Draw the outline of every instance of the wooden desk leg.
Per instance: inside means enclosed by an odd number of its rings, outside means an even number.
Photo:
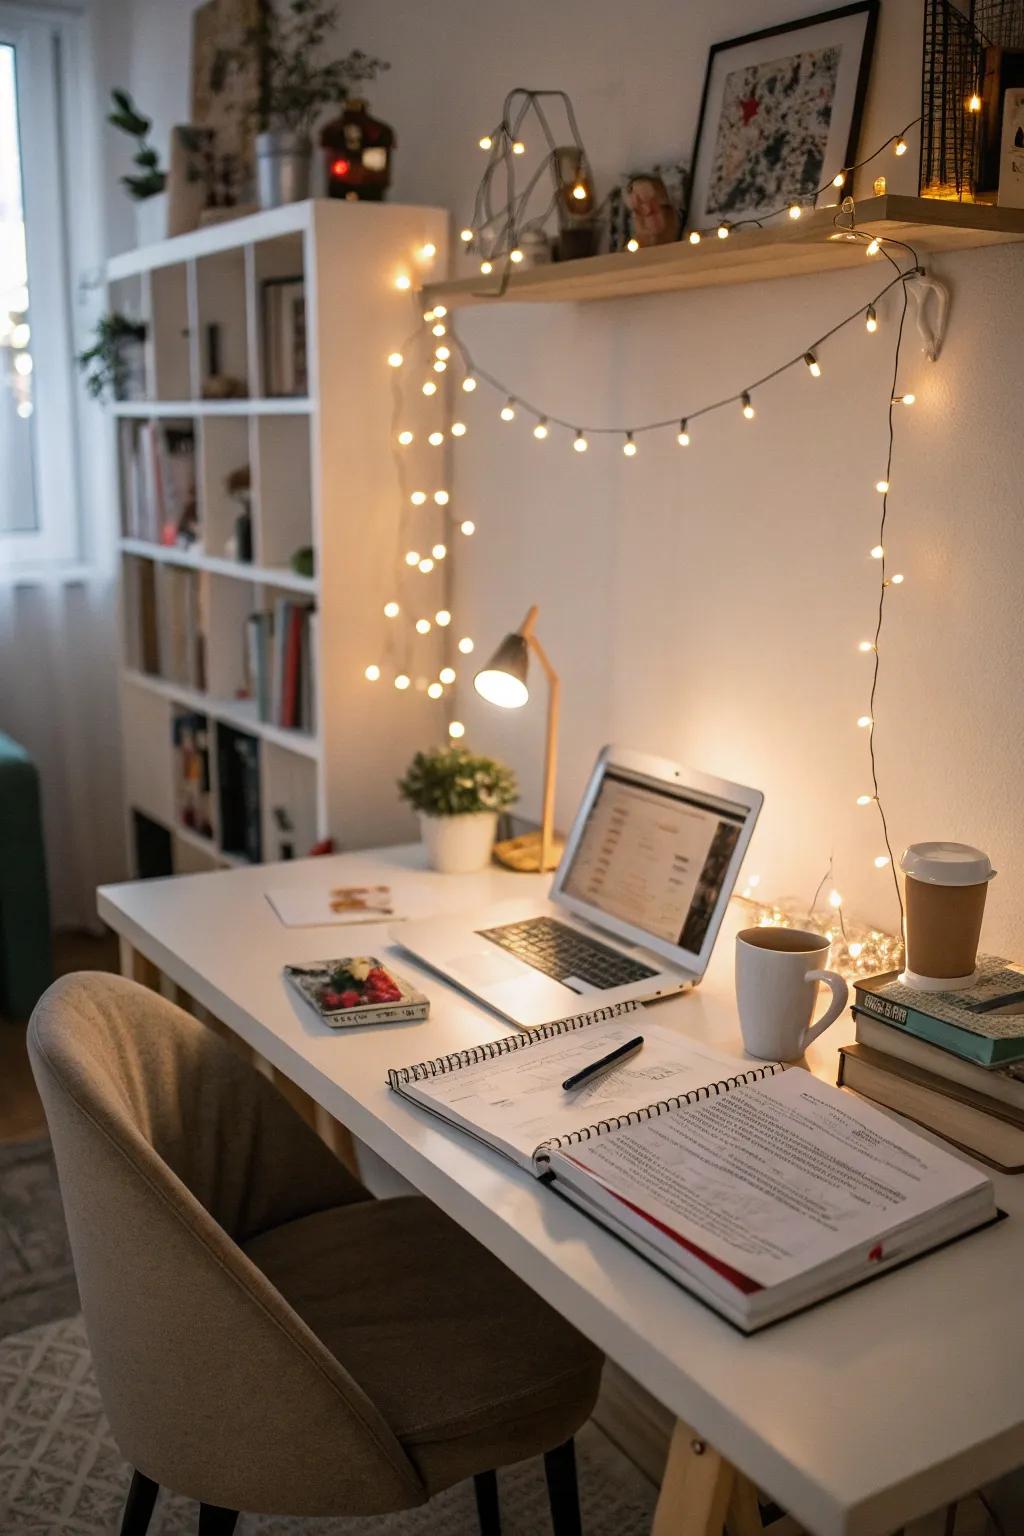
[[[650,1536],[721,1536],[734,1485],[735,1469],[682,1420],[676,1421]]]

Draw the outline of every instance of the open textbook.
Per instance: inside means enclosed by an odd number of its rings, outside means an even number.
[[[499,1151],[552,1186],[745,1332],[751,1332],[992,1221],[997,1214],[992,1182],[981,1170],[924,1139],[907,1126],[802,1069],[773,1064],[752,1067],[652,1022],[634,1004],[572,1019],[389,1073],[390,1087]],[[562,1081],[639,1032],[645,1043],[639,1054],[577,1090],[565,1092]]]

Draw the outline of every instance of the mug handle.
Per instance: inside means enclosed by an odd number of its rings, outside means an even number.
[[[846,981],[839,974],[826,970],[814,970],[806,973],[804,979],[808,982],[816,981],[823,982],[829,987],[832,993],[832,1001],[824,1016],[809,1029],[804,1041],[805,1047],[819,1036],[837,1019],[847,1006],[849,993]]]

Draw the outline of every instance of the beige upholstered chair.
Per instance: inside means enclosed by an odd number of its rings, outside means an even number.
[[[308,1516],[374,1514],[420,1505],[440,1490],[473,1475],[484,1536],[499,1530],[495,1468],[544,1452],[556,1536],[579,1532],[572,1437],[594,1406],[601,1366],[599,1352],[458,1227],[422,1197],[374,1200],[255,1069],[204,1025],[154,993],[122,978],[85,973],[58,981],[41,999],[32,1018],[28,1045],[51,1131],[97,1380],[115,1439],[135,1470],[122,1536],[144,1536],[160,1484],[201,1501],[202,1536],[230,1534],[239,1510]]]

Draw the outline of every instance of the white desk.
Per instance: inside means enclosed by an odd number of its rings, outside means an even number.
[[[385,930],[370,926],[285,929],[263,896],[269,886],[389,883],[407,915],[476,910],[495,900],[527,894],[542,879],[492,868],[478,876],[450,877],[425,872],[418,847],[104,888],[99,893],[99,914],[134,948],[175,981],[499,1257],[720,1453],[768,1492],[815,1536],[878,1536],[1024,1463],[1024,1361],[1020,1325],[1024,1248],[1024,1180],[998,1179],[998,1199],[1012,1219],[752,1338],[744,1338],[600,1228],[503,1160],[408,1104],[385,1087],[386,1070],[509,1033],[509,1028],[395,949],[389,958],[432,996],[432,1017],[421,1023],[335,1033],[321,1026],[284,990],[282,964],[354,952],[388,952]],[[696,992],[659,1006],[657,1020],[740,1055],[732,992],[732,937],[740,912],[724,928],[706,981]],[[815,1046],[811,1066],[834,1081],[836,1049],[852,1032],[839,1023]]]

